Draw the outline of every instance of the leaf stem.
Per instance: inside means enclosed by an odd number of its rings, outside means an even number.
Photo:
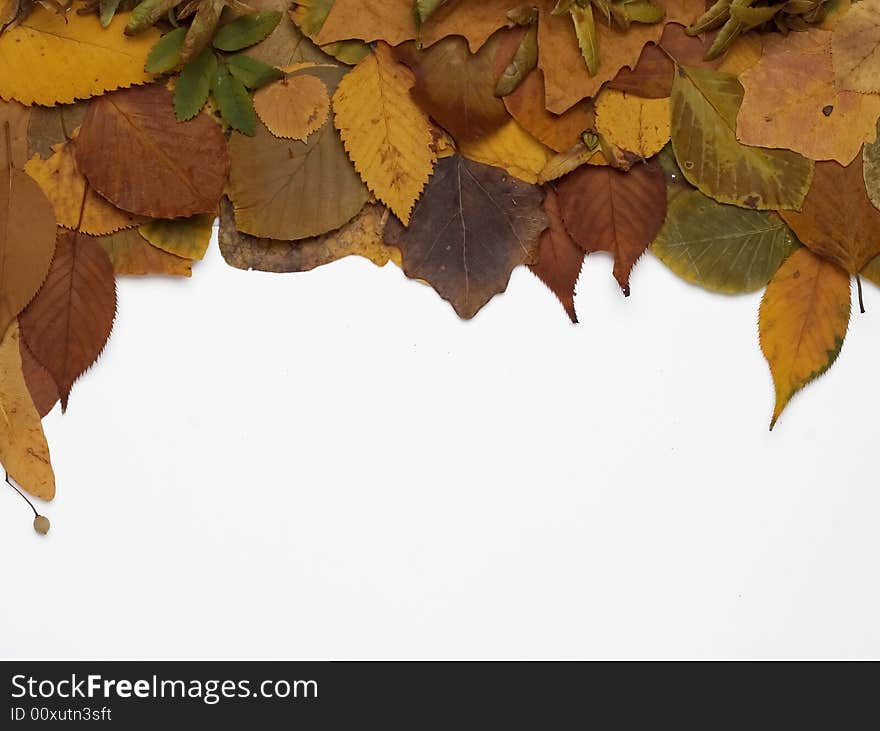
[[[15,486],[11,480],[8,472],[6,472],[6,476],[5,480],[8,485],[19,494],[19,495],[30,507],[34,513],[36,518],[40,516],[36,509],[32,503],[24,494],[19,488]]]
[[[863,300],[863,294],[861,280],[858,274],[855,277],[857,285],[858,298],[861,315],[866,312]]]

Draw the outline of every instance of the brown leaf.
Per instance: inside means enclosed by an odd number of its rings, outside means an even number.
[[[429,20],[421,29],[420,40],[423,46],[427,47],[448,36],[456,35],[466,38],[471,52],[476,52],[495,31],[510,24],[507,14],[516,4],[515,0],[481,0],[477,2],[470,0],[449,0],[432,14]]]
[[[388,214],[386,209],[379,205],[368,204],[348,223],[336,230],[318,237],[289,241],[254,237],[237,231],[232,206],[225,198],[221,204],[221,214],[219,240],[221,253],[228,264],[239,269],[283,273],[307,271],[351,255],[363,257],[382,267],[390,261],[400,262],[399,251],[384,244],[382,236]]]
[[[333,42],[351,39],[368,41],[383,40],[393,46],[416,38],[416,27],[412,0],[335,0],[331,9],[321,29],[313,40],[321,46]]]
[[[77,103],[52,107],[32,107],[27,134],[27,159],[31,159],[35,154],[44,159],[52,156],[56,145],[65,143],[72,139],[81,125],[89,106],[89,102],[77,102]]]
[[[154,218],[175,218],[216,211],[230,169],[224,134],[209,116],[202,114],[187,122],[178,122],[174,115],[171,92],[161,86],[154,85],[110,94],[93,101],[82,126],[76,145],[76,159],[80,171],[100,194],[123,210]]]
[[[537,263],[528,265],[532,272],[543,281],[546,285],[558,298],[573,323],[578,322],[574,304],[575,288],[584,262],[585,252],[575,244],[564,225],[557,195],[552,189],[546,189],[543,208],[550,224],[540,237]]]
[[[52,409],[59,400],[58,388],[48,371],[33,355],[24,340],[20,338],[20,351],[23,375],[34,405],[41,418],[45,417]]]
[[[542,196],[540,189],[511,177],[503,170],[454,156],[440,161],[421,199],[416,205],[408,229],[392,218],[386,228],[386,242],[400,248],[407,277],[428,281],[441,297],[450,302],[459,316],[465,319],[471,318],[495,295],[504,291],[514,266],[535,261],[539,236],[547,225],[547,219],[540,207]]]
[[[588,253],[605,250],[614,256],[614,275],[626,296],[630,295],[629,278],[631,269],[657,235],[665,219],[667,201],[665,177],[659,165],[655,161],[634,166],[628,173],[608,167],[587,166],[579,168],[564,178],[558,185],[559,202],[566,228],[576,243]]]
[[[8,125],[10,135],[9,148],[12,152],[12,166],[20,169],[23,168],[28,159],[27,150],[28,143],[27,138],[28,123],[32,112],[30,108],[15,101],[4,101],[0,98],[0,169],[5,169],[9,167],[5,130]]]
[[[58,386],[62,404],[62,410],[66,410],[71,387],[100,355],[110,334],[116,310],[116,290],[112,263],[98,242],[85,234],[59,229],[55,256],[44,286],[20,317],[22,335],[34,356],[48,371]]]
[[[781,211],[780,213],[801,241],[815,253],[837,264],[851,274],[858,274],[872,258],[880,253],[880,212],[872,204],[866,191],[863,173],[863,157],[859,155],[846,168],[832,161],[817,163],[812,185],[807,195],[802,211]]]
[[[112,261],[114,272],[118,275],[136,275],[159,274],[188,277],[192,275],[192,260],[164,251],[153,245],[143,238],[137,229],[127,229],[108,236],[96,239]]]
[[[477,139],[498,129],[510,119],[503,102],[495,96],[496,79],[493,66],[496,52],[496,38],[491,40],[472,56],[463,38],[450,36],[423,51],[416,50],[411,44],[396,50],[399,60],[412,68],[415,78],[412,96],[419,106],[458,141]]]

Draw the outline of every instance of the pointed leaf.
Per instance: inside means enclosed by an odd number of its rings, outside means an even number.
[[[217,60],[211,48],[205,48],[199,56],[184,66],[177,81],[174,93],[174,105],[175,115],[178,121],[189,121],[200,112],[207,101],[218,66]]]
[[[167,73],[177,67],[180,62],[180,53],[188,28],[182,26],[167,33],[159,40],[151,50],[147,58],[145,67],[147,72],[157,74]]]
[[[255,90],[284,77],[283,72],[279,69],[247,55],[237,54],[226,59],[226,64],[229,72],[249,89]]]
[[[212,91],[223,119],[234,129],[248,136],[254,136],[257,121],[252,98],[243,84],[236,78],[230,74],[225,64],[220,64],[215,69],[213,78]]]
[[[259,43],[271,34],[278,25],[281,19],[281,13],[277,11],[267,11],[242,16],[218,29],[213,39],[213,44],[215,48],[228,52],[237,51]]]

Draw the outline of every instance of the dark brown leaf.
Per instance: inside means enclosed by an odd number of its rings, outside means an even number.
[[[58,388],[48,371],[33,355],[24,340],[20,338],[20,346],[22,366],[25,381],[35,407],[41,418],[45,417],[52,409],[59,400]]]

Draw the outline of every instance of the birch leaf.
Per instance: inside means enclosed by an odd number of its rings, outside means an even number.
[[[652,157],[661,151],[670,139],[670,119],[671,109],[669,99],[652,99],[644,98],[613,89],[604,89],[595,101],[596,130],[603,135],[606,141],[623,151],[645,159]]]
[[[330,110],[330,98],[325,84],[316,76],[302,74],[282,79],[265,87],[254,94],[254,105],[256,114],[273,135],[280,138],[293,139],[305,142],[310,135],[322,127],[327,120]]]

